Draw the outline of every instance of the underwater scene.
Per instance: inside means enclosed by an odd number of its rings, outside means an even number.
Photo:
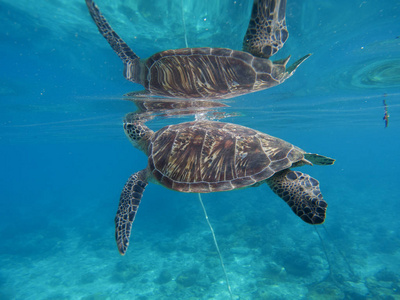
[[[391,0],[316,1],[282,0],[129,0],[123,1],[93,0],[0,0],[0,126],[0,299],[87,299],[151,299],[400,299],[400,2]]]

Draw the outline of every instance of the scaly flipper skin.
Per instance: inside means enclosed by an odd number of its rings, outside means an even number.
[[[247,31],[243,41],[243,50],[252,54],[258,57],[268,58],[276,53],[280,49],[282,48],[289,35],[286,25],[285,15],[286,7],[286,0],[254,0],[251,17]]]
[[[130,72],[139,68],[140,59],[131,49],[119,36],[111,27],[108,22],[101,13],[97,5],[91,0],[86,0],[86,3],[89,10],[91,16],[97,26],[99,31],[108,42],[112,48],[120,58],[123,62],[125,67],[124,75],[128,80],[132,80],[133,76]]]
[[[277,173],[266,181],[270,188],[290,206],[294,213],[307,223],[312,224],[322,224],[325,219],[327,204],[324,200],[319,188],[319,182],[315,179],[306,174],[288,169]]]
[[[134,174],[129,178],[125,185],[121,194],[117,213],[115,219],[115,229],[116,227],[115,235],[118,248],[121,255],[125,254],[129,244],[129,240],[131,232],[132,225],[142,197],[142,195],[148,183],[147,182],[146,169]]]

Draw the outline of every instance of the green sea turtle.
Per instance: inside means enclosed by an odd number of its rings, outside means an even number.
[[[243,41],[243,52],[224,48],[187,48],[163,51],[143,60],[139,58],[111,27],[92,0],[86,0],[89,11],[99,30],[124,63],[124,75],[127,80],[143,85],[146,91],[130,93],[128,95],[146,94],[156,96],[184,98],[224,99],[265,89],[278,85],[293,75],[296,69],[309,55],[304,56],[287,68],[286,66],[290,57],[272,62],[268,58],[277,52],[283,45],[288,37],[285,16],[286,0],[254,0],[251,17],[248,28]]]
[[[167,126],[155,132],[150,129],[132,114],[128,114],[124,121],[124,131],[133,144],[148,156],[148,164],[146,168],[132,175],[126,183],[121,194],[118,210],[115,219],[117,245],[120,253],[125,255],[129,242],[132,225],[144,191],[149,181],[160,184],[175,191],[197,193],[204,193],[226,191],[267,183],[274,192],[283,199],[302,220],[311,224],[320,224],[324,222],[327,205],[323,198],[319,188],[319,182],[308,175],[297,171],[293,171],[289,168],[305,165],[330,165],[334,163],[334,159],[316,154],[308,153],[293,145],[283,140],[243,126],[215,121],[196,121]]]

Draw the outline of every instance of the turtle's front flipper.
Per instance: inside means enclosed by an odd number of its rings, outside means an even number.
[[[319,182],[315,179],[306,174],[297,171],[285,170],[278,173],[266,180],[271,189],[291,207],[294,213],[304,221],[311,224],[322,224],[325,219],[327,204],[324,200],[319,188]]]
[[[142,195],[148,183],[147,182],[146,169],[134,174],[129,178],[125,185],[121,194],[117,213],[115,219],[115,224],[116,228],[115,235],[118,248],[121,255],[124,255],[126,251],[129,244],[129,240],[131,232],[131,228],[142,197]]]
[[[130,48],[118,35],[111,27],[100,11],[97,5],[91,0],[86,0],[86,3],[89,10],[90,14],[97,26],[99,31],[108,42],[113,49],[123,62],[125,67],[124,74],[125,78],[133,82],[137,82],[136,77],[139,76],[139,65],[140,59]]]
[[[281,48],[282,48],[289,35],[287,30],[285,17],[286,5],[287,0],[254,0],[251,17],[247,31],[243,41],[243,51],[249,52],[255,56],[260,57],[268,58],[276,53]]]

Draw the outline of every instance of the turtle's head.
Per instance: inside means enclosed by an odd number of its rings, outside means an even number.
[[[145,152],[146,154],[147,150],[149,141],[154,132],[150,129],[144,124],[143,120],[137,117],[138,115],[134,113],[130,113],[125,116],[123,125],[125,133],[130,141],[135,147]]]

